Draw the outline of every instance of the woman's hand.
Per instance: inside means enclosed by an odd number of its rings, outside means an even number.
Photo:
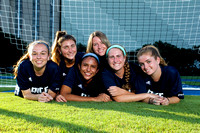
[[[105,102],[112,101],[109,95],[105,94],[106,93],[103,93],[99,94],[96,98],[95,96],[96,101],[102,102],[101,101]]]
[[[119,88],[120,87],[115,86],[111,86],[111,88],[110,86],[108,90],[109,92],[112,96],[117,96],[122,95],[129,94],[131,93],[127,91],[127,90]]]
[[[163,101],[163,97],[153,94],[152,93],[149,99],[149,103],[152,104],[157,105],[161,105],[161,104]]]
[[[53,100],[53,97],[47,93],[43,92],[38,96],[38,101],[41,102],[49,102],[49,101]]]
[[[56,97],[56,101],[59,102],[67,102],[67,100],[65,99],[66,98],[61,95],[57,95]]]
[[[169,101],[168,98],[159,96],[158,97],[152,98],[149,99],[149,103],[151,104],[158,105],[169,105]]]
[[[161,105],[169,105],[170,101],[169,102],[169,98],[163,97],[163,99],[161,103]]]

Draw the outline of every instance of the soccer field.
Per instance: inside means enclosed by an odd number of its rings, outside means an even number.
[[[0,93],[0,132],[71,132],[104,132],[106,133],[121,132],[125,133],[130,132],[197,132],[196,133],[200,131],[200,96],[185,96],[185,99],[180,101],[180,103],[167,106],[157,106],[139,102],[125,103],[110,102],[106,103],[101,102],[97,103],[93,102],[76,102],[58,103],[54,101],[49,103],[39,103],[41,102],[27,100],[14,96],[13,93]]]

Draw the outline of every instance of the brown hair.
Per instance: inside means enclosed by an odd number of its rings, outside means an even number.
[[[65,41],[67,40],[71,40],[75,42],[76,45],[76,41],[75,37],[74,37],[71,35],[67,34],[67,32],[65,31],[58,31],[57,30],[56,35],[52,48],[52,59],[51,57],[52,61],[53,61],[59,65],[61,60],[62,55],[60,54],[59,49],[61,48],[61,44]]]
[[[131,86],[129,82],[130,78],[130,67],[128,62],[127,60],[124,66],[124,72],[126,84],[122,85],[122,88],[126,90],[131,90]]]
[[[110,47],[111,44],[110,43],[108,39],[104,33],[100,31],[96,31],[92,33],[91,33],[88,40],[88,43],[86,51],[87,53],[91,52],[89,53],[94,53],[93,49],[92,45],[93,47],[92,40],[94,37],[98,37],[102,42],[102,43],[106,45],[107,48]]]
[[[156,60],[158,56],[160,59],[160,64],[164,66],[167,66],[167,64],[163,58],[161,56],[159,51],[155,46],[151,45],[146,45],[148,46],[145,46],[139,50],[137,54],[137,58],[138,58],[144,54],[148,53],[152,54],[150,55],[153,56]]]
[[[48,54],[50,54],[49,46],[47,42],[40,40],[32,42],[28,45],[27,50],[24,54],[17,62],[17,64],[13,66],[14,68],[14,73],[15,77],[13,78],[16,78],[18,74],[18,68],[20,64],[20,63],[29,58],[29,56],[33,48],[33,46],[35,46],[37,44],[43,44],[47,47],[48,51]]]
[[[130,67],[128,61],[127,53],[125,48],[121,45],[117,44],[114,44],[110,46],[112,50],[112,48],[117,48],[121,50],[122,51],[123,55],[124,56],[126,56],[126,60],[124,66],[124,72],[126,84],[124,84],[123,83],[122,88],[126,90],[131,90],[131,86],[129,82],[130,78]],[[115,47],[115,45],[121,46],[119,47]],[[124,55],[124,52],[122,50],[126,51],[125,52],[125,55]]]

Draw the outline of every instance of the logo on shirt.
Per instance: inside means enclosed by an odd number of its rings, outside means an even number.
[[[20,89],[18,85],[16,85],[14,93],[15,95],[19,95],[19,90],[20,92],[19,88]]]
[[[63,76],[66,76],[66,73],[63,73]]]
[[[184,96],[184,94],[178,94],[178,97]]]
[[[32,78],[30,77],[29,76],[29,81],[32,82]]]
[[[146,82],[147,85],[151,85],[151,82],[149,81]]]
[[[84,93],[81,93],[81,96],[84,97],[89,97],[91,96]]]
[[[78,87],[82,89],[83,89],[82,84],[79,84]]]
[[[164,93],[156,93],[152,91],[149,89],[147,93],[153,94],[161,96],[163,96]]]
[[[42,92],[46,92],[47,94],[48,90],[48,86],[44,87],[45,88],[41,87],[32,87],[31,89],[31,93],[37,94],[41,94]]]

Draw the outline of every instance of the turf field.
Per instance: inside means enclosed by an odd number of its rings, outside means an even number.
[[[0,92],[0,132],[59,132],[71,132],[69,133],[78,132],[103,132],[107,133],[120,132],[126,133],[128,132],[132,133],[133,132],[194,132],[198,133],[200,130],[200,96],[185,96],[185,99],[180,102],[180,103],[167,106],[157,106],[139,102],[125,103],[110,102],[106,103],[98,102],[100,103],[90,102],[76,102],[58,103],[54,101],[47,103],[42,103],[35,101],[26,100],[13,95],[13,93],[4,93]]]

